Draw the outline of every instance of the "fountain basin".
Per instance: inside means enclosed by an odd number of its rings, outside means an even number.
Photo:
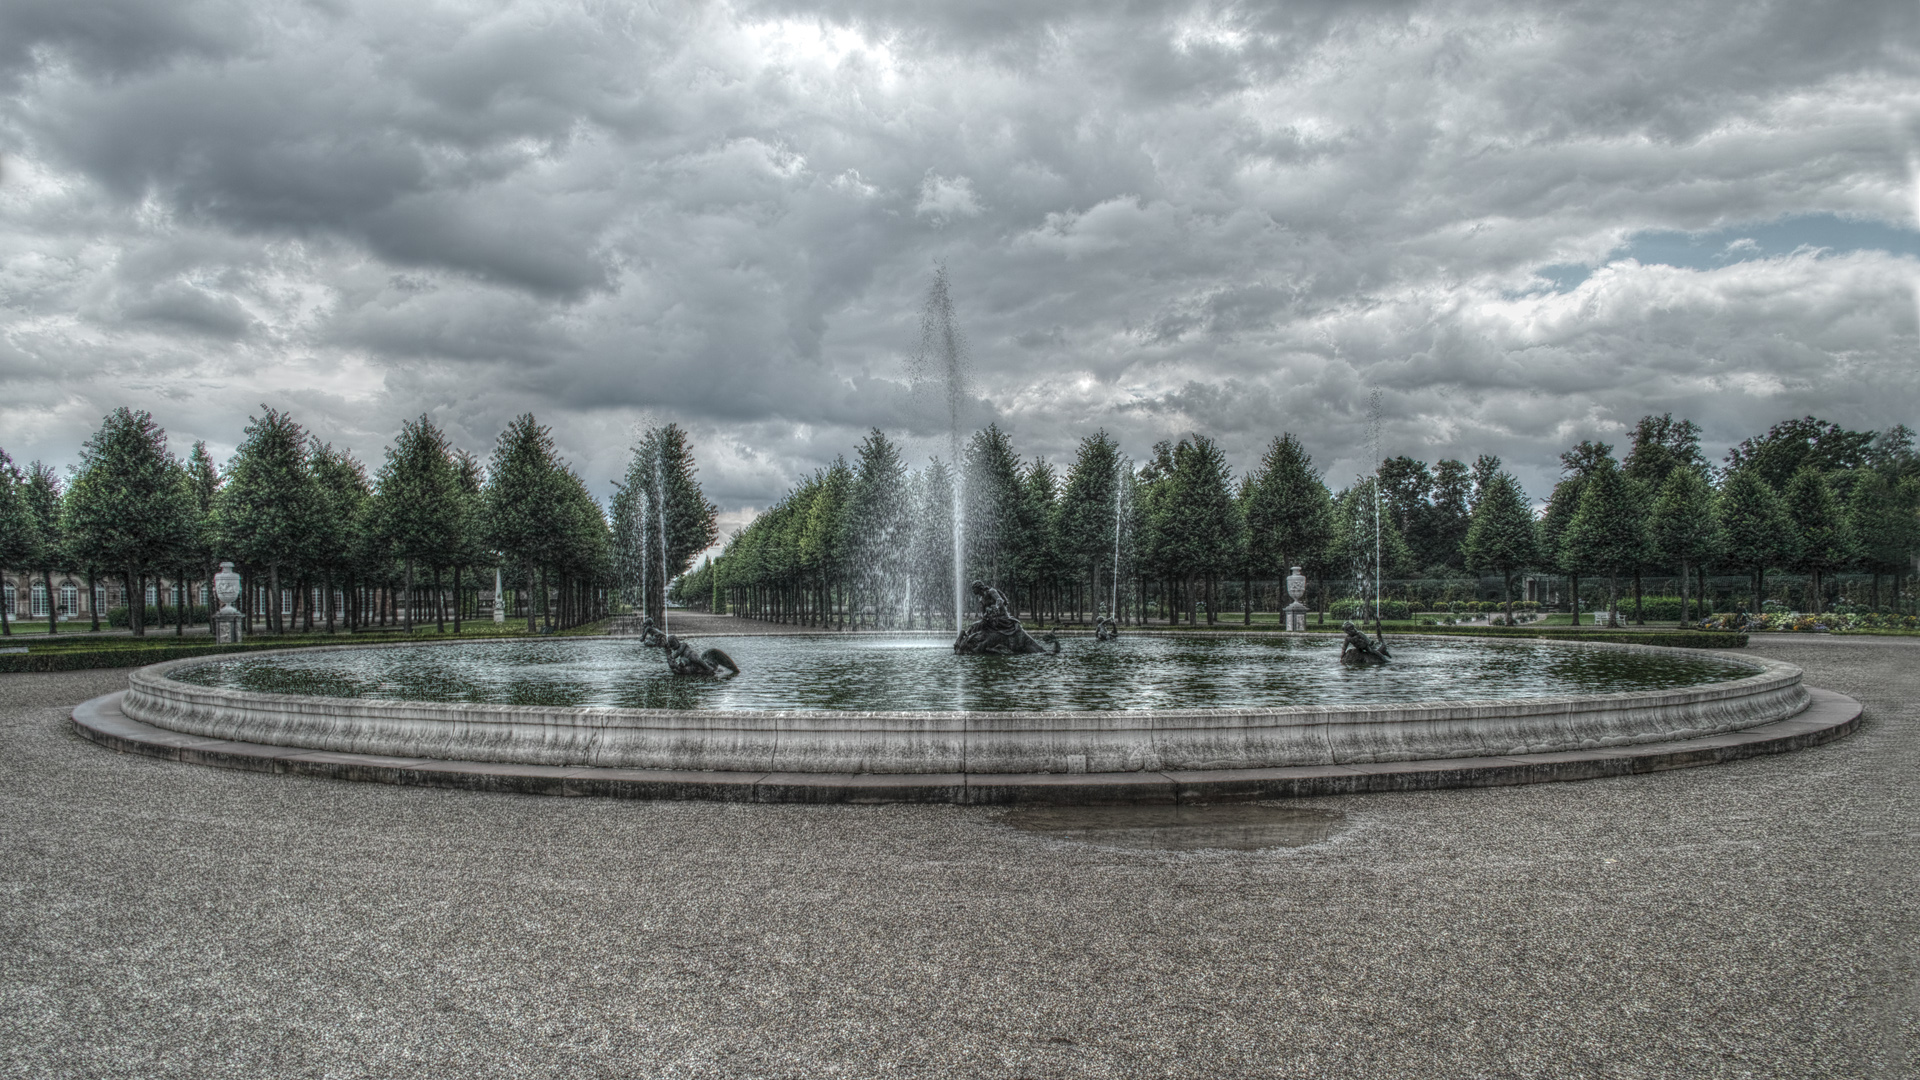
[[[198,658],[155,665],[135,672],[120,707],[127,717],[153,727],[213,739],[338,753],[547,766],[704,772],[899,775],[986,775],[1238,770],[1534,755],[1703,738],[1786,720],[1808,707],[1799,668],[1776,660],[1612,644],[1527,642],[1549,660],[1645,658],[1649,664],[1695,663],[1706,681],[1595,693],[1539,693],[1516,697],[1471,696],[1471,679],[1441,699],[1303,704],[1233,704],[1204,708],[899,709],[815,708],[641,708],[278,693],[185,681],[213,664],[311,664],[335,652],[352,667],[357,653],[475,649],[475,644],[365,646],[255,654],[242,661]],[[1297,646],[1305,664],[1333,664],[1333,642],[1309,636]],[[847,649],[848,637],[823,639],[822,654]],[[1402,652],[1460,647],[1410,640]],[[1479,642],[1466,647],[1482,651],[1514,648],[1514,643]],[[980,658],[1035,666],[1053,658]],[[753,659],[744,646],[735,655],[753,677]],[[1177,685],[1161,697],[1179,698]]]

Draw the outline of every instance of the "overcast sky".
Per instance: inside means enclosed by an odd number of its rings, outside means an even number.
[[[483,455],[510,416],[532,410],[603,498],[639,423],[673,418],[691,430],[706,489],[735,523],[877,426],[932,453],[929,400],[907,385],[923,293],[942,262],[971,348],[977,421],[998,420],[1022,452],[1067,462],[1079,437],[1104,426],[1134,455],[1194,429],[1215,436],[1242,468],[1281,430],[1296,432],[1337,487],[1364,466],[1368,389],[1383,390],[1385,454],[1504,457],[1536,499],[1548,493],[1562,448],[1584,437],[1616,442],[1642,413],[1671,411],[1702,423],[1710,455],[1777,420],[1809,412],[1851,427],[1920,426],[1920,17],[1913,3],[1219,4],[1008,0],[709,4],[356,2],[352,0],[5,0],[0,13],[0,445],[16,458],[68,463],[104,413],[121,404],[151,410],[181,449],[202,438],[223,456],[265,402],[377,466],[401,419],[424,412]]]

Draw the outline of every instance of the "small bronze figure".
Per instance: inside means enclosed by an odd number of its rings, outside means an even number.
[[[1345,637],[1341,652],[1341,660],[1346,664],[1369,665],[1385,664],[1391,659],[1391,655],[1382,638],[1369,639],[1352,621],[1346,621],[1342,627]]]
[[[644,619],[640,636],[643,646],[663,648],[670,670],[679,675],[718,676],[723,670],[737,676],[741,671],[728,654],[717,648],[709,648],[696,655],[687,644],[673,635],[662,632],[649,615]]]
[[[959,634],[953,647],[956,653],[974,655],[992,654],[1007,655],[1058,653],[1061,646],[1051,633],[1044,638],[1051,646],[1050,650],[1026,632],[1018,620],[1011,614],[1009,602],[999,590],[977,579],[970,585],[982,612],[982,618]]]

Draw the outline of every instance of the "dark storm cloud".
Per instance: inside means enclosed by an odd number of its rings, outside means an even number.
[[[1680,411],[1702,422],[1717,449],[1785,416],[1813,412],[1859,428],[1913,422],[1920,113],[1913,4],[975,3],[832,0],[676,7],[574,2],[444,4],[19,0],[0,9],[0,412],[9,452],[67,460],[101,413],[122,402],[153,408],[176,433],[229,448],[260,401],[293,408],[318,432],[375,460],[402,417],[427,412],[478,453],[513,414],[535,411],[600,494],[644,420],[678,419],[695,433],[708,487],[726,507],[761,506],[878,425],[903,437],[916,457],[945,452],[939,408],[909,383],[920,301],[936,262],[947,266],[969,341],[975,421],[1002,423],[1023,451],[1063,459],[1082,435],[1105,426],[1134,454],[1192,429],[1212,433],[1244,465],[1282,428],[1300,433],[1337,482],[1361,468],[1368,388],[1383,388],[1387,452],[1432,457],[1501,453],[1541,495],[1567,442],[1619,434],[1644,412]]]

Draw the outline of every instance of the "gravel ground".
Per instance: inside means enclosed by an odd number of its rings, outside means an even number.
[[[1298,805],[1345,812],[1348,827],[1325,844],[1256,852],[1113,850],[1009,829],[993,809],[640,803],[477,794],[247,774],[115,755],[78,739],[63,724],[70,705],[124,684],[114,672],[0,676],[0,891],[0,1075],[96,1077],[1104,1076],[1547,1077],[1887,1077],[1916,1075],[1920,834],[1920,641],[1795,638],[1758,645],[1868,705],[1861,732],[1829,747],[1712,768],[1564,785],[1303,800]]]

